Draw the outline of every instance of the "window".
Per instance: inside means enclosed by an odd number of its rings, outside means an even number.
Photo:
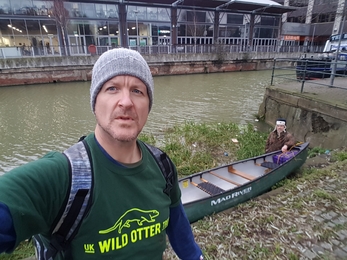
[[[0,46],[12,46],[13,33],[12,32],[12,23],[10,19],[0,19],[0,31],[2,35],[2,37],[0,37]]]
[[[11,8],[10,9],[10,4],[9,0],[0,0],[0,14],[10,14]]]
[[[320,14],[318,20],[319,23],[328,22],[329,22],[329,14]]]
[[[40,16],[48,16],[48,13],[49,11],[52,7],[52,2],[40,1],[33,1],[33,4],[36,11],[36,14]]]
[[[274,17],[265,16],[261,16],[261,19],[260,24],[263,25],[277,26],[279,22],[278,19],[277,17],[277,19]]]
[[[96,17],[99,18],[107,18],[107,5],[105,4],[95,4],[96,13]]]
[[[257,38],[276,38],[278,35],[278,31],[277,29],[267,28],[256,28],[254,37]]]
[[[83,3],[81,4],[82,6],[82,17],[95,18],[97,18],[96,9],[94,4],[87,3]]]
[[[12,9],[14,14],[19,15],[36,15],[36,12],[31,2],[27,1],[12,1],[11,4]]]
[[[289,5],[291,6],[298,7],[304,7],[308,5],[308,0],[291,0]]]
[[[165,8],[158,8],[158,20],[163,21],[170,21],[170,10]]]
[[[132,20],[140,19],[142,20],[146,19],[147,15],[147,11],[146,7],[134,6],[129,6],[128,8],[127,15],[127,19]]]
[[[300,17],[292,17],[288,18],[289,23],[290,22],[297,23],[305,23],[305,20],[306,18],[302,16],[298,16]]]
[[[230,24],[243,24],[243,15],[229,14],[227,14],[227,23]]]
[[[147,7],[147,19],[150,20],[157,20],[158,18],[158,10],[157,8]]]
[[[118,9],[116,5],[108,5],[106,6],[107,8],[107,14],[108,18],[118,18]]]
[[[190,22],[202,22],[202,23],[206,22],[206,13],[204,12],[190,11],[188,11],[186,12],[187,16],[187,21]]]
[[[67,9],[69,13],[69,17],[81,17],[83,16],[83,12],[82,9],[81,4],[68,2],[64,2],[64,6],[66,10]]]
[[[109,31],[110,35],[117,35],[119,34],[118,23],[119,22],[109,22]]]

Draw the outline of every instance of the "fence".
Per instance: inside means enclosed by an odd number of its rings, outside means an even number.
[[[253,46],[230,44],[196,44],[190,45],[184,44],[186,45],[157,45],[135,46],[130,46],[129,48],[136,50],[143,54],[165,54],[180,53],[184,54],[205,53],[221,53],[219,52],[228,53],[242,52],[263,53],[303,53],[307,51],[307,46],[292,46],[270,45],[251,45]],[[71,45],[69,46],[26,46],[4,47],[0,47],[0,58],[5,58],[40,57],[46,56],[50,57],[55,56],[75,56],[98,55],[114,47],[111,46],[79,45]]]
[[[274,81],[278,78],[285,79],[289,83],[300,83],[300,93],[304,93],[304,87],[310,85],[332,88],[342,89],[347,91],[347,60],[316,59],[314,58],[302,58],[300,59],[274,59],[271,80],[271,85],[274,85]]]

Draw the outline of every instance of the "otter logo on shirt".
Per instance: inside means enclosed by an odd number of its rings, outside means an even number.
[[[99,231],[99,234],[103,235],[107,235],[105,240],[98,241],[97,246],[98,250],[95,251],[94,244],[84,244],[84,250],[86,254],[93,254],[97,252],[103,254],[122,249],[131,243],[136,243],[142,240],[150,238],[155,236],[163,232],[167,228],[169,221],[169,219],[164,220],[162,223],[158,223],[157,219],[160,213],[156,210],[145,210],[137,208],[132,208],[134,209],[127,210],[115,223],[112,227]],[[111,233],[115,231],[115,233]]]
[[[130,228],[130,223],[135,222],[140,226],[142,226],[144,222],[149,222],[147,223],[155,222],[155,218],[160,214],[157,210],[142,210],[137,208],[133,208],[125,212],[117,221],[112,227],[105,230],[102,230],[98,232],[101,234],[105,234],[109,233],[118,229],[118,231],[119,235],[124,227],[129,228]]]

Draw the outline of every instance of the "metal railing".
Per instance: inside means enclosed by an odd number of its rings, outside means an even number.
[[[156,45],[134,46],[130,46],[129,48],[136,50],[143,54],[168,54],[179,53],[183,54],[212,53],[234,53],[241,52],[264,53],[303,53],[307,51],[307,46],[291,46],[269,45],[251,45],[253,46],[241,45],[215,44],[194,44],[192,45]],[[77,56],[96,55],[100,55],[104,52],[115,47],[109,46],[96,46],[92,45],[92,50],[90,46],[82,45],[57,46],[24,46],[4,47],[0,47],[0,58],[4,59],[9,58],[36,57],[49,56],[47,57],[58,56]]]
[[[293,83],[300,84],[300,94],[307,90],[306,86],[310,85],[342,89],[347,91],[347,60],[339,60],[337,61],[329,59],[302,58],[300,59],[274,59],[271,80],[271,85],[275,85],[275,80],[278,79],[286,80],[288,84]]]

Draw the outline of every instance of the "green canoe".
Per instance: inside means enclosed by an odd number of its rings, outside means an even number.
[[[268,191],[271,187],[302,166],[306,160],[309,143],[303,143],[294,147],[291,151],[282,155],[280,151],[274,152],[232,163],[190,175],[179,180],[179,184],[182,194],[182,202],[186,213],[190,222],[194,222],[206,216],[223,211],[260,195]],[[286,162],[280,163],[284,157],[289,157]]]

